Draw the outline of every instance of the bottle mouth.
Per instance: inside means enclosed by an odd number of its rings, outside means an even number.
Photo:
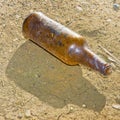
[[[102,74],[107,75],[108,75],[112,73],[112,68],[110,64],[105,64],[104,69],[104,73]]]

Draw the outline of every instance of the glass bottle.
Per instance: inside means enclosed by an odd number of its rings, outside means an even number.
[[[24,20],[22,30],[24,37],[31,40],[38,45],[56,57],[63,62],[69,65],[76,65],[83,64],[92,68],[96,70],[105,75],[111,73],[111,66],[101,59],[94,53],[89,49],[87,44],[85,38],[71,30],[57,22],[44,15],[43,13],[39,12],[35,12],[33,13],[32,13]]]

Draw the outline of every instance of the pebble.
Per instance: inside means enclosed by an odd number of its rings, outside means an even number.
[[[71,106],[70,109],[68,113],[68,114],[73,112],[74,110],[73,106],[72,108]]]
[[[25,113],[25,117],[27,117],[27,118],[31,116],[31,111],[30,110],[26,110]]]
[[[17,41],[18,39],[19,38],[15,38],[14,40],[13,38],[13,41]]]
[[[116,3],[114,4],[113,5],[113,9],[117,11],[119,10],[120,6],[120,5]]]
[[[42,76],[39,74],[35,74],[36,79],[37,78],[40,78]]]
[[[120,104],[113,104],[112,107],[118,110],[120,110]]]
[[[76,7],[78,11],[82,12],[83,11],[82,7],[78,6]]]
[[[86,108],[86,105],[84,104],[81,106],[84,108]]]
[[[23,117],[21,113],[19,113],[18,116],[19,119],[23,119],[21,118]]]
[[[16,19],[19,19],[20,17],[20,15],[16,15]]]
[[[70,110],[73,110],[73,107],[70,107]]]
[[[4,24],[1,26],[6,27],[6,24]]]
[[[113,21],[110,19],[105,20],[108,22],[109,22]]]

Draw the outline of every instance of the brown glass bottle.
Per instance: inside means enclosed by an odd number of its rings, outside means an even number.
[[[101,59],[94,53],[88,48],[86,41],[83,37],[69,29],[53,20],[49,18],[42,13],[40,12],[35,12],[33,13],[32,13],[24,20],[22,29],[24,37],[31,40],[35,43],[37,44],[65,63],[69,65],[73,65],[82,64],[86,65],[96,70],[105,75],[109,74],[111,71],[111,66]]]

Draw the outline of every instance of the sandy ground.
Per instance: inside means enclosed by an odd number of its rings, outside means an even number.
[[[115,60],[100,48],[100,45],[106,49],[120,61],[120,10],[117,11],[113,9],[114,0],[45,0],[0,0],[0,120],[46,120],[120,120],[120,110],[115,108],[114,109],[114,105],[120,105],[120,62]],[[111,75],[105,77],[101,75],[97,72],[86,67],[82,65],[78,66],[68,66],[64,64],[36,45],[30,41],[26,41],[21,32],[22,26],[23,21],[27,15],[34,11],[40,11],[71,29],[86,37],[88,43],[90,47],[93,51],[104,59],[108,62],[113,66],[113,71]],[[120,4],[119,0],[115,2]]]

